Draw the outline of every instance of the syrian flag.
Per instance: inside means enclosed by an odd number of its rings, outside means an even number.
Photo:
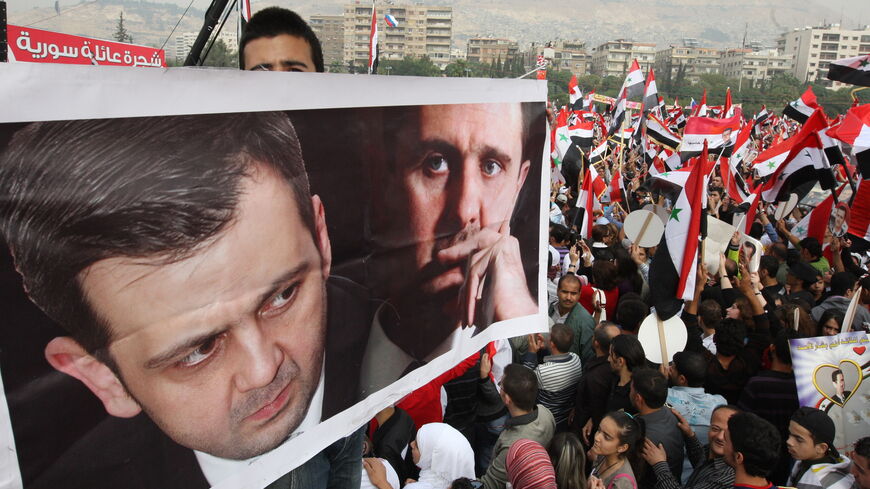
[[[761,200],[760,196],[761,190],[761,184],[755,188],[750,196],[751,203],[743,222],[745,226],[742,232],[748,235],[755,220],[755,217],[757,213],[757,209]]]
[[[607,190],[607,185],[604,180],[597,172],[594,167],[590,164],[586,171],[582,186],[575,206],[584,209],[584,216],[581,226],[580,233],[583,238],[589,238],[593,224],[593,211],[601,208],[599,197]]]
[[[860,237],[866,241],[870,241],[870,183],[862,179],[859,183],[855,197],[852,204],[849,224],[848,233],[854,236]]]
[[[870,104],[865,104],[849,109],[841,123],[827,131],[826,135],[851,145],[862,177],[866,179],[870,178]]]
[[[582,92],[579,87],[577,80],[576,75],[572,75],[568,85],[569,104],[573,110],[579,110],[583,108],[583,99]]]
[[[681,141],[680,137],[672,132],[664,123],[652,114],[649,114],[647,118],[646,133],[648,138],[656,142],[656,143],[674,150],[680,145]]]
[[[749,198],[750,194],[746,183],[740,173],[739,169],[740,161],[725,157],[719,159],[721,176],[725,190],[728,196],[733,200],[740,203],[744,202]]]
[[[664,151],[667,155],[667,157],[663,159],[666,169],[670,171],[678,170],[683,167],[683,162],[681,158],[680,153],[675,151],[671,152],[666,149]]]
[[[719,156],[730,156],[741,125],[742,114],[738,110],[735,115],[729,118],[723,119],[703,117],[698,116],[689,118],[685,128],[680,149],[681,158],[685,161],[700,154],[703,147],[707,147],[708,151]]]
[[[783,109],[783,114],[797,121],[803,125],[816,109],[820,108],[817,102],[816,97],[811,88],[809,86],[799,99],[791,102]]]
[[[708,109],[707,104],[707,92],[705,87],[702,96],[700,103],[693,106],[693,110],[690,116],[701,117],[706,117]],[[694,98],[692,101],[694,102]]]
[[[589,153],[589,164],[595,164],[604,160],[608,147],[607,142],[603,140],[600,144]]]
[[[827,135],[831,128],[826,128],[819,131],[819,137],[823,145],[826,161],[826,168],[819,171],[819,179],[821,188],[825,190],[832,190],[836,185],[836,180],[832,168],[833,165],[846,165],[839,141]]]
[[[631,140],[634,133],[634,127],[627,127],[618,132],[610,139],[617,144],[625,146],[628,145]]]
[[[567,122],[561,115],[557,120],[556,127],[554,132],[555,136],[555,149],[559,160],[564,160],[572,144],[572,142]]]
[[[735,142],[734,149],[731,155],[731,161],[736,164],[744,160],[749,151],[752,142],[750,136],[754,127],[754,121],[752,121],[743,127],[738,134]]]
[[[622,126],[625,118],[626,103],[625,90],[622,89],[615,103],[613,114],[611,120],[611,124],[608,130],[608,136],[610,136],[617,133]]]
[[[595,121],[579,120],[576,124],[568,128],[568,132],[571,140],[579,147],[587,150],[592,146],[594,137],[594,131]]]
[[[582,105],[582,109],[587,110],[593,110],[594,112],[593,96],[596,90],[592,90],[584,97]]]
[[[830,217],[833,211],[834,201],[833,193],[825,198],[814,208],[807,213],[807,215],[792,228],[791,232],[797,239],[801,240],[807,237],[813,237],[823,244]],[[837,191],[838,196],[844,187],[842,185]]]
[[[644,77],[639,65],[637,59],[634,59],[630,69],[624,81],[621,91],[625,93],[625,98],[635,98],[643,94],[644,84]]]
[[[699,241],[701,237],[701,222],[705,205],[706,176],[703,162],[707,160],[707,149],[703,148],[699,162],[694,164],[689,172],[684,187],[675,201],[665,228],[664,241],[667,246],[667,256],[661,257],[667,260],[669,257],[672,266],[678,277],[674,297],[679,300],[692,300],[694,295],[695,282]],[[659,284],[666,286],[667,281],[659,282],[655,280],[655,274],[650,270],[650,282],[655,283],[657,289]]]
[[[372,7],[371,27],[370,34],[368,68],[368,74],[373,74],[377,72],[379,52],[378,45],[378,36],[377,15],[374,1]]]
[[[610,185],[610,203],[623,201],[622,197],[621,192],[624,187],[624,180],[618,168],[614,173]]]
[[[870,54],[865,54],[855,57],[842,59],[834,61],[830,63],[827,78],[833,80],[854,85],[870,87]]]
[[[818,109],[808,118],[806,123],[799,133],[790,138],[787,142],[792,142],[791,148],[784,162],[771,174],[762,191],[762,198],[767,202],[771,202],[785,200],[791,189],[798,187],[805,183],[816,181],[818,177],[818,170],[824,168],[827,163],[822,144],[817,132],[826,127],[825,117],[822,110]]]
[[[726,93],[725,102],[723,108],[723,117],[727,118],[733,116],[732,109],[733,109],[732,105],[732,97],[730,87],[726,88]]]
[[[650,68],[647,78],[644,90],[644,94],[642,102],[644,107],[643,111],[646,113],[651,111],[658,106],[659,102],[657,89],[654,72],[653,68]]]

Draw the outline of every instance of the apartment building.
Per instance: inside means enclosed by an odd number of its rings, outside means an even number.
[[[675,83],[678,77],[684,83],[696,84],[699,80],[701,75],[720,73],[721,51],[715,49],[698,47],[694,45],[687,45],[681,46],[671,46],[656,52],[654,65],[657,80],[669,80]]]
[[[637,59],[644,74],[655,64],[656,49],[656,43],[635,42],[630,40],[621,39],[604,43],[594,49],[592,54],[591,73],[602,77],[609,76],[624,77],[631,65],[633,59]]]
[[[847,29],[838,24],[830,24],[821,26],[797,28],[782,35],[777,42],[777,48],[785,54],[793,56],[793,66],[791,72],[797,79],[803,82],[813,82],[821,79],[831,88],[838,88],[850,85],[845,85],[839,82],[833,82],[826,79],[829,63],[834,60],[851,57],[870,52],[870,26],[866,25],[856,29]]]
[[[495,61],[503,63],[509,59],[515,59],[519,54],[518,42],[510,39],[489,37],[473,37],[468,40],[467,46],[466,59],[470,62],[485,64],[490,64]]]
[[[431,6],[419,4],[407,5],[376,3],[379,36],[380,60],[400,60],[410,56],[427,56],[442,69],[451,61],[453,10],[448,6]],[[371,25],[372,6],[369,2],[344,5],[343,17],[344,21],[344,63],[353,63],[357,67],[367,66]],[[397,20],[397,27],[389,26],[383,18],[388,14]]]
[[[740,48],[723,50],[721,61],[721,72],[725,77],[738,80],[741,85],[747,83],[751,86],[757,86],[778,74],[791,73],[793,69],[793,55],[783,53],[776,49],[771,49],[756,51]]]
[[[331,65],[339,64],[344,65],[344,17],[340,15],[312,15],[308,22],[320,42],[323,54],[324,62],[327,72]]]
[[[543,44],[532,44],[524,59],[524,65],[530,69],[534,67],[538,55],[544,55],[552,69],[571,71],[575,75],[579,77],[590,73],[591,56],[587,51],[586,42],[579,40],[557,40],[559,41],[550,42]]]

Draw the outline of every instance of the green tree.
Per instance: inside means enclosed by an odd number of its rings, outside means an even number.
[[[445,76],[452,77],[486,77],[488,73],[488,68],[479,63],[466,61],[468,60],[460,59],[446,66],[443,72]]]
[[[226,45],[222,40],[217,40],[212,46],[207,55],[203,63],[203,66],[219,67],[233,67],[238,68],[239,64],[239,60],[237,51],[229,50]]]
[[[119,42],[132,43],[134,38],[130,35],[125,26],[124,23],[123,11],[121,11],[119,15],[119,19],[116,26],[116,30],[111,38]]]
[[[400,60],[389,60],[380,62],[378,68],[378,73],[401,76],[424,76],[433,77],[442,75],[442,70],[435,65],[428,56],[417,57],[415,56],[410,56]]]

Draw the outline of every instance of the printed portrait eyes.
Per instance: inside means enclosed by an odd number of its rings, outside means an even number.
[[[446,157],[441,154],[435,153],[426,156],[424,159],[422,164],[424,172],[431,175],[439,175],[447,173],[449,170],[449,166]]]
[[[210,338],[186,356],[178,361],[177,365],[182,368],[191,368],[201,364],[210,358],[219,350],[226,338],[226,333],[221,333]]]
[[[299,287],[299,283],[295,282],[271,298],[264,306],[260,314],[266,317],[282,312],[286,307],[294,298]]]

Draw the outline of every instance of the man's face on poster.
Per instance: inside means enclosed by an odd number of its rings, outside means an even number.
[[[420,286],[424,294],[449,296],[444,313],[456,315],[456,291],[464,283],[467,257],[477,248],[473,243],[483,228],[498,232],[509,223],[519,193],[531,164],[523,159],[523,120],[521,106],[517,104],[492,104],[425,106],[420,109],[417,130],[409,141],[403,141],[397,159],[397,168],[400,190],[404,195],[407,208],[410,235],[408,239],[413,247],[413,273],[419,274]],[[439,252],[449,248],[458,251],[461,259],[446,261],[439,258]]]
[[[291,187],[271,170],[258,168],[245,178],[235,217],[222,232],[179,261],[169,263],[163,258],[111,258],[98,261],[78,275],[90,306],[109,325],[113,340],[108,349],[117,366],[123,388],[107,379],[90,379],[90,388],[100,397],[110,414],[127,417],[144,410],[164,432],[181,445],[225,458],[244,459],[263,453],[282,443],[304,418],[321,376],[325,326],[325,282],[330,266],[330,251],[320,199],[313,197],[316,227],[313,233],[304,225]]]
[[[844,395],[845,387],[844,375],[841,373],[837,373],[833,385],[836,391],[837,397],[838,395],[841,399]]]

